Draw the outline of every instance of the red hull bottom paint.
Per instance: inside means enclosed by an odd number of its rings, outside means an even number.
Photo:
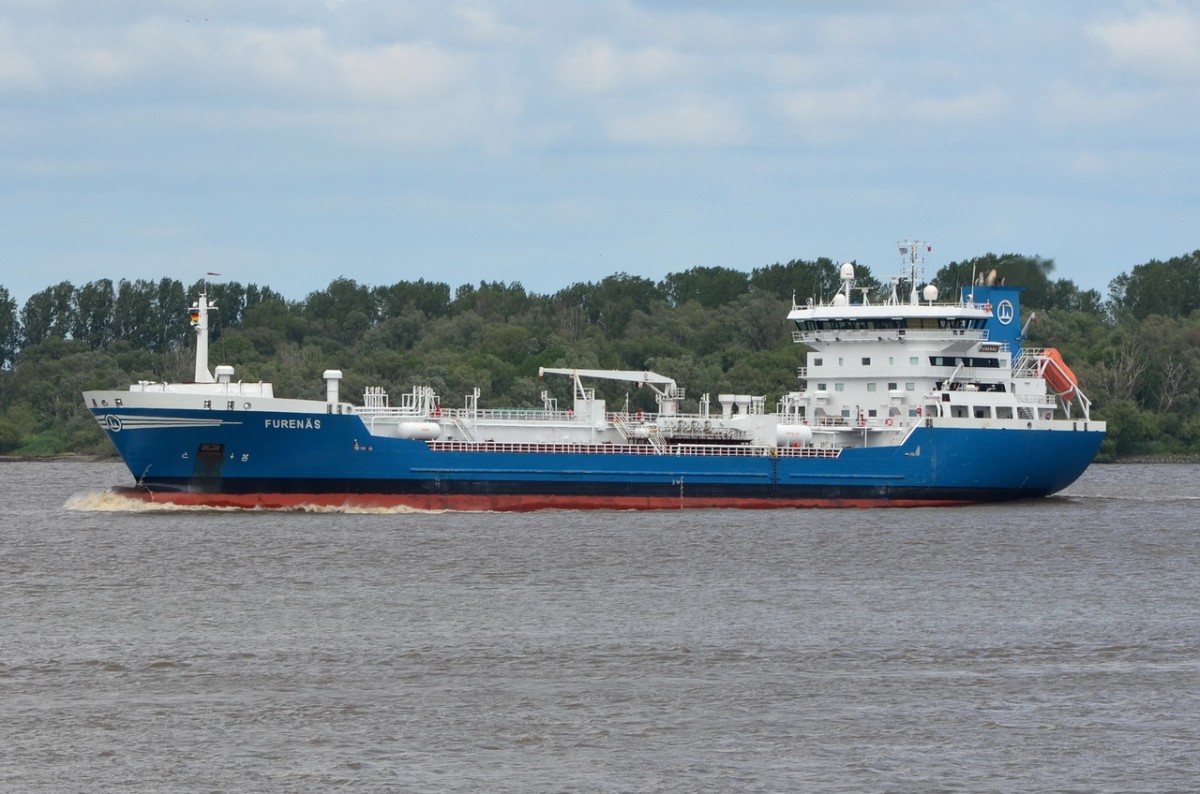
[[[860,508],[895,507],[937,507],[973,504],[972,500],[932,499],[777,499],[739,498],[536,495],[458,495],[418,494],[255,493],[243,494],[167,492],[152,492],[135,488],[117,488],[113,491],[121,496],[146,502],[184,507],[202,507],[300,511],[308,509],[386,509],[405,508],[430,511],[467,511],[528,512],[542,510],[666,510],[701,509]]]

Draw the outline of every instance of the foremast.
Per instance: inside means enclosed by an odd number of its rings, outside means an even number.
[[[209,326],[208,317],[209,310],[217,307],[208,302],[206,292],[201,292],[196,301],[189,310],[190,323],[197,336],[194,383],[215,383],[216,379],[209,370],[208,361]]]

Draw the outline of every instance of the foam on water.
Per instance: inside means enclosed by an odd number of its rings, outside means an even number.
[[[258,507],[251,509],[227,506],[181,505],[165,501],[147,501],[125,495],[119,492],[109,491],[77,493],[68,498],[63,507],[68,510],[82,512],[114,512],[118,513],[135,512],[215,512],[219,513],[258,512],[330,514],[365,515],[438,514],[452,511],[422,509],[408,506],[378,507],[373,506],[301,504],[285,508]]]

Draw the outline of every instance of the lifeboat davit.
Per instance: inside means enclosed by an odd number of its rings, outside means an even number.
[[[1044,378],[1055,393],[1067,400],[1073,399],[1077,393],[1078,379],[1071,369],[1066,365],[1057,349],[1048,347],[1045,352],[1044,357],[1047,361],[1044,371]]]

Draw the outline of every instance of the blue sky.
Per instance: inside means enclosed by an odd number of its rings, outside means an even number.
[[[399,0],[158,0],[6,0],[0,11],[0,283],[20,299],[62,280],[176,277],[188,284],[210,271],[300,298],[341,275],[372,286],[422,278],[450,282],[517,281],[540,293],[622,272],[653,278],[699,266],[755,267],[792,259],[858,260],[881,276],[897,270],[896,240],[912,237],[933,243],[928,269],[994,251],[1053,258],[1056,275],[1106,294],[1109,280],[1141,263],[1200,249],[1200,7],[1196,3],[1016,0],[681,2],[544,0],[403,2]]]

